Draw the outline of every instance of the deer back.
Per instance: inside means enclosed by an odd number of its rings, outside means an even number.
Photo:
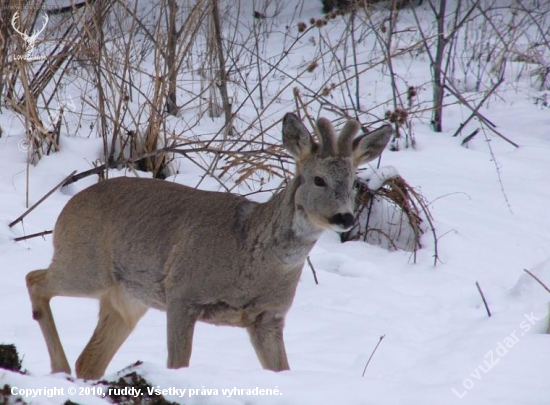
[[[63,264],[62,268],[79,269],[73,273],[85,283],[86,277],[99,277],[104,285],[119,284],[130,294],[151,307],[165,309],[169,300],[182,299],[202,309],[203,313],[216,312],[230,315],[209,316],[214,322],[245,325],[249,314],[252,319],[267,308],[285,313],[292,301],[301,269],[309,252],[324,229],[347,231],[353,223],[353,193],[354,171],[358,164],[378,156],[389,139],[392,130],[385,126],[376,133],[353,139],[360,127],[356,121],[347,122],[337,140],[329,120],[319,119],[317,125],[319,142],[315,141],[298,118],[288,113],[283,122],[283,144],[296,161],[296,175],[283,190],[266,203],[260,204],[232,194],[203,191],[164,181],[151,179],[117,178],[100,183],[78,194],[67,204],[58,221],[54,232],[55,261]]]

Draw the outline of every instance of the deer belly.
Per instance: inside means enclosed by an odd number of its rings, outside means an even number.
[[[202,305],[201,307],[202,311],[199,317],[200,321],[211,324],[218,325],[246,327],[252,325],[259,314],[248,308],[237,308],[230,305],[225,302],[217,302],[217,303]]]

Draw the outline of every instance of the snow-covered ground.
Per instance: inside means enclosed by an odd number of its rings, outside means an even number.
[[[172,391],[166,398],[184,404],[281,404],[296,405],[339,404],[405,404],[546,405],[550,403],[550,342],[548,312],[549,293],[522,269],[529,269],[550,287],[550,110],[536,108],[528,82],[508,80],[483,111],[502,132],[521,146],[517,149],[490,133],[480,133],[464,148],[452,134],[470,112],[456,105],[445,110],[445,133],[433,134],[426,120],[414,122],[417,148],[383,153],[382,165],[391,165],[428,199],[438,236],[438,265],[434,267],[433,239],[426,233],[415,265],[409,252],[391,252],[360,242],[340,243],[338,234],[325,232],[310,256],[320,282],[317,286],[307,265],[304,269],[293,306],[286,320],[285,339],[292,371],[277,373],[262,370],[243,329],[197,324],[190,368],[178,370],[166,370],[166,314],[150,309],[110,364],[106,378],[115,379],[117,372],[140,359],[144,363],[135,369],[159,389]],[[59,212],[72,195],[97,181],[91,176],[55,193],[11,230],[7,225],[25,211],[27,154],[20,149],[25,130],[6,108],[0,116],[3,134],[0,140],[0,343],[16,344],[28,376],[0,370],[0,383],[20,388],[60,388],[64,393],[50,397],[42,394],[25,401],[40,404],[62,404],[68,399],[81,404],[105,404],[106,400],[88,393],[92,383],[49,374],[49,355],[37,324],[33,319],[23,277],[31,270],[48,266],[52,253],[51,236],[15,243],[14,237],[52,229]],[[45,158],[29,170],[28,189],[31,205],[72,171],[89,170],[90,162],[101,156],[101,139],[63,135],[61,151]],[[97,315],[97,301],[84,299],[55,297],[51,305],[69,362],[73,364],[91,335]],[[476,285],[477,280],[485,293],[492,316],[488,317]],[[363,375],[367,361],[381,337],[385,335]],[[270,390],[271,396],[249,391],[256,388]],[[176,393],[186,389],[182,398]]]

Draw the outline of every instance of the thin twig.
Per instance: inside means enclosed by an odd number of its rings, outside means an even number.
[[[14,241],[18,242],[24,240],[30,239],[31,238],[43,236],[48,235],[53,233],[52,229],[47,231],[45,231],[37,233],[24,236],[20,237],[14,238]]]
[[[453,135],[453,137],[459,136],[457,135],[461,133],[461,132],[463,128],[467,125],[469,121],[473,119],[479,111],[480,109],[486,101],[500,85],[504,82],[504,78],[501,78],[484,96],[480,102],[477,105],[474,110],[468,118],[463,122],[460,125]],[[463,143],[463,144],[467,142],[466,139]]]
[[[109,163],[104,163],[91,169],[79,173],[71,176],[64,182],[63,186],[69,185],[91,175],[98,174],[109,168],[113,168],[124,162],[118,161]]]
[[[433,237],[434,243],[434,268],[437,264],[438,260],[441,261],[439,258],[438,246],[438,242],[439,238],[436,231],[435,226],[433,222],[433,218],[428,207],[428,204],[424,202],[424,201],[420,194],[412,187],[406,184],[407,190],[418,202],[422,211],[423,211]]]
[[[310,267],[311,268],[315,283],[317,285],[319,284],[316,273],[315,269],[311,261],[309,256],[308,255],[307,260],[308,264]]]
[[[477,128],[470,134],[463,139],[461,143],[462,146],[466,145],[469,141],[473,139],[479,132],[480,130],[481,129]]]
[[[494,133],[501,138],[515,147],[519,148],[518,144],[508,138],[496,129],[494,124],[478,111],[473,107],[471,105],[459,92],[452,88],[451,89],[452,84],[449,85],[445,84],[444,87],[450,92],[464,105],[471,110],[474,115],[479,118],[482,122],[486,123],[488,128]]]
[[[368,366],[372,359],[379,346],[386,335],[382,335],[382,337],[381,335],[378,343],[377,343],[368,360],[363,371],[362,376],[363,378],[365,374]]]
[[[543,283],[540,279],[527,269],[522,269],[533,278],[544,288],[550,293],[550,288]]]
[[[495,155],[491,146],[491,143],[485,131],[485,128],[482,128],[483,134],[485,138],[487,146],[489,150],[493,164],[494,164],[501,190],[506,204],[511,214],[513,214],[512,207],[505,190],[503,181],[500,168],[502,167],[498,162],[496,155]]]
[[[28,209],[20,216],[15,220],[9,224],[10,229],[12,227],[19,222],[23,220],[25,216],[26,216],[51,195],[60,188],[64,186],[67,181],[78,171],[74,170],[70,175],[65,178],[38,201]]]
[[[484,294],[480,286],[479,282],[476,281],[476,286],[480,294],[484,304],[486,310],[489,318],[490,317],[492,315],[487,302]]]

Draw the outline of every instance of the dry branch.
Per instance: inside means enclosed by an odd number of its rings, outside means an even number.
[[[20,237],[14,238],[14,241],[18,242],[21,241],[37,237],[48,235],[53,233],[52,229],[47,231],[45,231],[37,233],[24,236]]]
[[[484,96],[480,102],[477,105],[472,113],[465,121],[461,123],[459,127],[453,135],[453,137],[456,137],[468,123],[468,122],[474,118],[479,111],[479,110],[483,105],[486,101],[494,92],[504,81],[504,78],[501,78]],[[468,141],[464,140],[463,144],[467,142]]]
[[[309,256],[308,255],[307,260],[308,264],[312,272],[316,286],[317,285],[319,284],[316,273],[315,269],[311,261]]]
[[[9,224],[10,228],[14,226],[16,224],[21,221],[31,212],[51,195],[60,188],[67,184],[66,183],[77,171],[75,170],[68,176],[53,188],[47,193],[38,201],[34,204],[15,220]]]
[[[501,133],[495,128],[496,126],[483,115],[466,100],[457,90],[450,87],[449,85],[445,84],[445,88],[450,92],[464,105],[471,110],[474,115],[482,122],[486,123],[488,128],[494,133],[501,138],[515,147],[519,149],[519,145],[514,142]]]
[[[480,286],[479,282],[476,281],[476,286],[480,294],[486,310],[489,318],[490,317],[492,315],[487,302],[484,294]]]
[[[543,283],[540,279],[531,272],[529,270],[525,269],[524,268],[524,272],[525,272],[528,274],[540,284],[543,288],[550,293],[550,288]]]
[[[374,355],[382,341],[385,337],[387,335],[382,335],[382,337],[381,335],[378,343],[377,343],[370,356],[364,368],[362,375],[363,378],[369,365]]]
[[[341,234],[341,241],[356,240],[360,239],[367,241],[368,233],[375,233],[386,238],[390,247],[406,249],[412,251],[416,258],[416,250],[421,248],[420,239],[424,232],[423,220],[426,220],[433,235],[435,254],[434,266],[438,261],[437,238],[431,214],[423,197],[400,176],[396,176],[385,181],[381,188],[375,191],[370,190],[365,182],[357,178],[358,190],[356,200],[356,219],[352,230]],[[373,204],[375,200],[389,210],[394,210],[397,217],[384,223],[386,230],[371,225]],[[401,239],[402,235],[407,235],[407,231],[411,234],[407,239],[404,247]]]

